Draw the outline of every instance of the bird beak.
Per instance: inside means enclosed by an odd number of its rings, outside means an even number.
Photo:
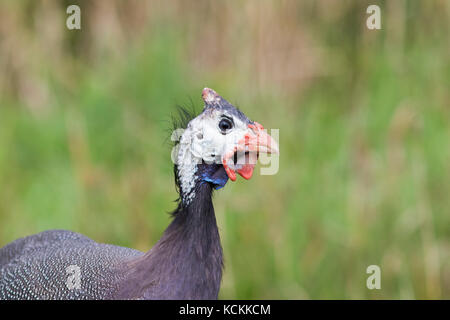
[[[244,178],[248,180],[252,177],[255,165],[260,153],[273,154],[279,154],[278,143],[266,132],[261,124],[256,122],[248,125],[248,130],[244,135],[242,139],[238,141],[234,148],[225,154],[222,159],[222,163],[227,174],[231,181],[236,181],[236,172]]]

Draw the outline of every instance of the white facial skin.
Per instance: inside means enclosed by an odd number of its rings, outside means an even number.
[[[223,156],[228,152],[233,149],[249,130],[248,123],[243,121],[237,117],[230,114],[223,110],[209,109],[191,121],[183,135],[190,135],[190,150],[193,156],[200,161],[203,160],[207,163],[214,163],[221,164]],[[231,129],[223,130],[218,126],[222,119],[228,120],[232,124]]]

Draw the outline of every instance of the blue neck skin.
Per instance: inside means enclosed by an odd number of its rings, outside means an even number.
[[[224,187],[228,180],[228,176],[225,171],[225,170],[222,165],[216,164],[212,164],[208,165],[206,164],[202,164],[200,168],[200,176],[202,181],[211,183],[216,190],[221,188]]]

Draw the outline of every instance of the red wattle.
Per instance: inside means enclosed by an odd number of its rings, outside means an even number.
[[[255,164],[244,164],[241,168],[237,170],[238,174],[242,176],[244,179],[249,180],[252,176],[254,169]]]

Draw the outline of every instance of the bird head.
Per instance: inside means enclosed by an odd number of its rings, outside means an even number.
[[[180,139],[176,162],[176,170],[177,178],[183,200],[188,200],[194,196],[197,183],[211,183],[215,189],[223,187],[229,179],[235,182],[237,173],[246,180],[251,178],[260,153],[278,153],[278,145],[271,136],[267,134],[262,125],[251,120],[243,113],[211,89],[205,88],[202,92],[202,97],[205,104],[203,112],[189,122]]]

